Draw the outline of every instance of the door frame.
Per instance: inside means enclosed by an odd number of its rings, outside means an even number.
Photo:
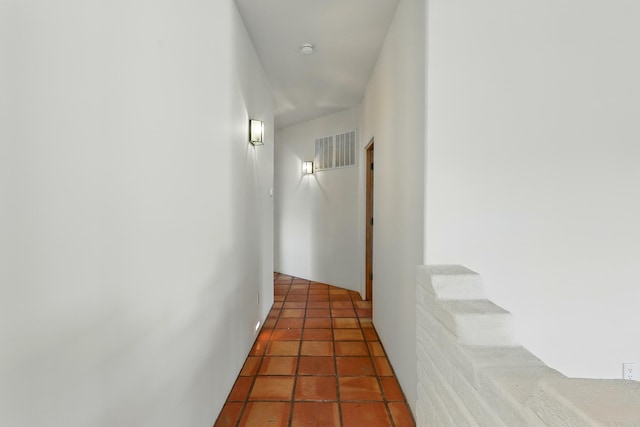
[[[365,148],[366,152],[366,192],[366,207],[365,226],[366,230],[365,268],[365,278],[366,300],[372,302],[373,272],[373,223],[374,169],[374,140],[373,137]]]

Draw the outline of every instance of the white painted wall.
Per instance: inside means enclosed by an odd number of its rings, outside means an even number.
[[[316,138],[357,130],[360,111],[357,107],[300,124],[280,129],[276,132],[275,167],[275,202],[276,208],[275,269],[280,272],[361,292],[364,285],[364,243],[360,240],[358,200],[359,169],[355,167],[318,171],[311,175],[302,175],[302,161],[314,161]]]
[[[374,323],[409,402],[415,410],[416,392],[415,295],[416,267],[423,263],[424,181],[424,61],[425,57],[424,36],[425,1],[421,0],[401,0],[376,66],[369,81],[363,104],[361,122],[361,142],[363,146],[375,137],[375,150],[373,290],[373,307]],[[360,227],[364,232],[364,170],[361,166],[361,204]]]
[[[490,298],[515,315],[521,343],[551,366],[570,376],[620,378],[622,361],[640,361],[640,343],[637,326],[640,322],[640,271],[637,267],[640,250],[640,199],[638,195],[640,144],[640,57],[636,53],[640,36],[640,3],[633,1],[575,0],[523,2],[492,0],[486,2],[430,0],[428,14],[428,95],[427,258],[430,264],[461,263],[483,274]]]
[[[0,3],[0,326],[0,426],[54,425],[77,426],[212,426],[251,345],[255,322],[266,313],[272,301],[272,204],[267,191],[272,185],[273,137],[272,97],[259,63],[232,1],[171,1],[154,4],[137,0],[101,2],[32,0]],[[254,148],[247,143],[247,115],[267,122],[266,146]],[[256,291],[263,291],[262,306],[256,306]]]

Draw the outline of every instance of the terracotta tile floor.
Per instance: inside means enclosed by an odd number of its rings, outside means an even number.
[[[371,320],[371,303],[361,299],[358,293],[281,274],[274,274],[275,302],[214,426],[260,427],[301,426],[374,427],[381,426],[410,427],[415,425],[412,415]]]

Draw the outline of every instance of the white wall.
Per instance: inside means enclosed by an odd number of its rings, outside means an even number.
[[[424,135],[424,58],[424,0],[401,0],[376,66],[367,87],[362,109],[361,140],[363,147],[375,137],[375,168],[374,201],[373,307],[374,323],[409,402],[415,410],[416,392],[415,298],[416,267],[423,263]],[[361,203],[361,227],[364,231],[364,170],[362,166]]]
[[[302,161],[314,161],[315,138],[357,130],[360,108],[354,108],[282,129],[276,131],[275,168],[276,230],[275,269],[280,272],[361,292],[364,285],[364,243],[359,238],[358,195],[359,169],[354,167],[317,171],[312,175],[302,175]]]
[[[0,3],[0,190],[0,424],[10,426],[54,425],[77,426],[212,426],[251,345],[254,325],[271,305],[272,257],[272,204],[266,189],[272,186],[273,115],[271,94],[259,63],[232,1],[172,1],[153,4],[137,0],[100,2],[32,0]],[[247,115],[266,120],[268,132],[266,146],[254,148],[247,143]],[[256,306],[256,292],[263,291],[262,306]]]
[[[640,3],[633,1],[575,0],[523,2],[492,0],[487,2],[430,0],[428,17],[428,97],[427,258],[430,264],[461,263],[483,274],[490,298],[515,315],[521,343],[551,366],[570,376],[620,378],[622,361],[640,361],[639,323],[640,271],[637,267],[640,250],[640,201],[638,194],[640,146],[640,78],[640,57],[635,54],[640,36]]]

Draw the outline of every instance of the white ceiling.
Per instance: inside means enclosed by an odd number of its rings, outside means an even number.
[[[360,104],[368,81],[399,0],[235,0],[241,15],[256,49],[272,87],[275,100],[275,127],[280,128],[343,110]],[[316,51],[311,55],[301,55],[299,49],[305,43],[311,43]]]

